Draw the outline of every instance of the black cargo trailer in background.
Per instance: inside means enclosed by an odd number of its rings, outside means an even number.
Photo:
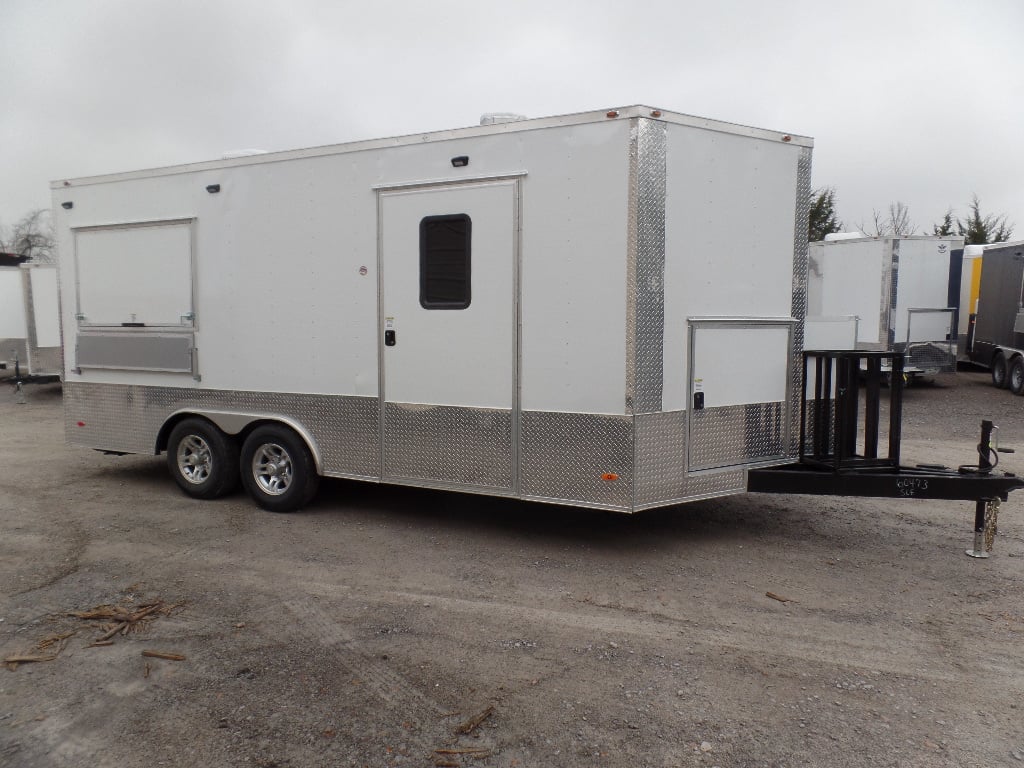
[[[969,351],[971,361],[991,369],[993,384],[1001,388],[1010,388],[1015,394],[1024,395],[1024,241],[995,244],[985,247],[979,295],[978,308],[974,326],[973,342]]]

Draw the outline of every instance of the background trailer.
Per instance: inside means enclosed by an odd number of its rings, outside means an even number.
[[[962,238],[922,236],[892,237],[842,237],[809,244],[808,304],[806,323],[807,349],[839,349],[898,352],[905,353],[904,372],[910,376],[929,375],[956,370],[956,310],[963,246]],[[954,273],[956,285],[951,289]]]
[[[18,375],[36,379],[58,377],[61,370],[61,338],[59,322],[57,269],[53,265],[30,263],[23,263],[15,266],[0,266],[0,367],[14,369]]]
[[[1015,242],[985,245],[972,343],[968,353],[972,362],[991,368],[993,384],[1001,388],[1009,387],[1016,395],[1024,394],[1024,240]]]
[[[748,468],[792,462],[797,452],[811,139],[635,106],[611,111],[498,123],[463,129],[53,183],[62,280],[67,437],[72,443],[111,452],[168,453],[171,472],[188,494],[207,498],[226,493],[241,479],[258,503],[272,509],[295,509],[312,495],[318,475],[426,486],[628,511],[745,491]]]

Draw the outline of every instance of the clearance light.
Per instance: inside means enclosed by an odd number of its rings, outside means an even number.
[[[792,136],[786,135],[782,137],[782,141],[785,142],[789,142],[792,140]]]
[[[79,427],[84,427],[86,426],[85,422],[81,421],[79,421],[75,424]]]
[[[601,477],[602,480],[607,481],[616,481],[619,479],[619,475],[615,473],[604,473]]]
[[[660,110],[653,110],[651,113],[651,117],[656,118],[657,118],[661,117],[662,113]]]
[[[619,116],[619,112],[616,110],[611,110],[606,113],[606,117],[609,118],[615,118]]]

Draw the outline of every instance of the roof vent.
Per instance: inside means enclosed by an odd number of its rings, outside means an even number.
[[[839,232],[826,234],[824,238],[825,242],[829,242],[863,238],[868,237],[865,233],[858,231],[853,232]]]
[[[480,119],[480,125],[484,126],[505,123],[515,122],[527,119],[525,115],[513,113],[484,113]]]

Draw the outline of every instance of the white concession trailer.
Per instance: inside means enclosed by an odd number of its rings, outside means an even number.
[[[52,186],[59,247],[64,336],[66,432],[71,443],[113,453],[167,453],[170,471],[185,492],[204,499],[222,495],[242,483],[260,506],[285,512],[309,501],[321,476],[441,488],[628,512],[746,491],[748,470],[797,460],[812,140],[634,105],[615,110],[489,124],[463,129],[55,182]]]
[[[955,371],[957,352],[957,296],[950,297],[951,276],[955,273],[959,280],[960,261],[953,252],[963,248],[963,238],[931,236],[874,237],[865,236],[850,237],[845,233],[839,237],[809,244],[807,291],[806,344],[808,349],[842,349],[891,352],[905,354],[904,373],[911,377]]]
[[[61,370],[61,337],[59,320],[57,271],[55,265],[39,263],[23,263],[15,266],[0,266],[0,368],[14,369],[19,377],[39,379],[58,377]]]

